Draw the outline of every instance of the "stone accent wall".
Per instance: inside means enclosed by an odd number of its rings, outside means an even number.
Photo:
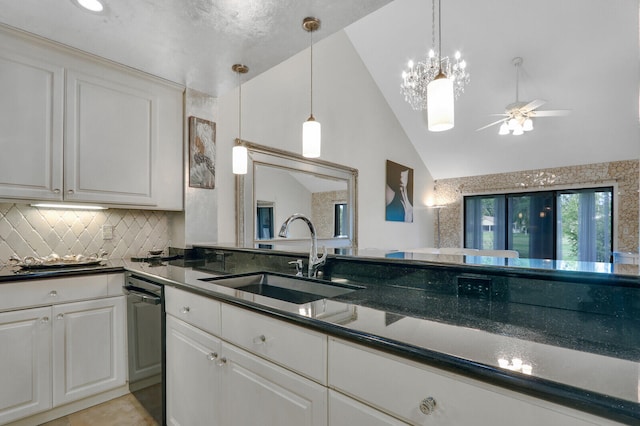
[[[440,225],[441,247],[461,247],[463,243],[463,195],[525,192],[613,185],[617,186],[617,204],[613,223],[617,228],[617,244],[614,251],[638,252],[639,199],[638,195],[639,185],[639,160],[627,160],[622,161],[524,171],[438,180],[434,181],[435,204],[444,206],[440,212]],[[539,178],[555,175],[554,182],[541,183]],[[437,235],[437,224],[434,219],[434,235]]]
[[[336,191],[318,192],[312,194],[312,217],[311,219],[316,229],[317,235],[320,238],[332,238],[334,231],[334,205],[337,203],[347,203],[347,190],[342,191]]]
[[[22,258],[28,256],[45,257],[55,252],[59,255],[76,254],[90,255],[102,249],[108,253],[107,257],[114,259],[135,256],[146,256],[149,249],[156,248],[160,249],[167,248],[171,244],[169,226],[173,216],[179,213],[158,211],[110,209],[99,211],[44,209],[37,208],[24,204],[0,204],[0,265],[6,264],[10,256],[15,254]],[[113,239],[103,240],[102,225],[111,225],[113,229]]]

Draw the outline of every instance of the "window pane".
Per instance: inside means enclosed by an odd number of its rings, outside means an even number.
[[[611,258],[612,236],[612,188],[606,188],[562,192],[558,196],[558,202],[560,206],[560,214],[558,222],[558,238],[559,242],[558,259],[598,262],[609,262]]]
[[[509,231],[508,249],[516,250],[522,258],[554,259],[555,236],[554,227],[555,217],[554,192],[541,192],[539,193],[518,195],[514,194],[508,196],[511,224]]]
[[[505,237],[505,198],[501,195],[487,197],[483,196],[465,197],[465,248],[488,249],[504,249]]]

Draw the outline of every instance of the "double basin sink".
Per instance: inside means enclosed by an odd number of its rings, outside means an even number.
[[[323,299],[331,298],[347,294],[363,288],[358,286],[323,282],[318,280],[266,272],[260,272],[226,277],[201,278],[200,280],[225,287],[295,304],[300,305]]]

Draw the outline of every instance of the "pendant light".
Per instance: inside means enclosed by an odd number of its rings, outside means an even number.
[[[442,70],[442,66],[440,61],[439,74],[427,85],[427,104],[428,126],[429,131],[437,132],[448,130],[454,127],[454,94],[453,81],[444,74]],[[442,51],[441,34],[441,17],[440,0],[438,0],[438,30],[439,56]]]
[[[302,152],[303,156],[309,158],[315,158],[320,157],[321,151],[321,124],[317,121],[313,115],[313,39],[312,35],[314,31],[318,30],[320,26],[320,20],[313,17],[307,17],[303,19],[303,29],[310,33],[310,117],[303,123],[302,146],[303,144]]]
[[[242,105],[241,82],[240,78],[242,73],[243,74],[247,73],[249,69],[246,65],[238,64],[234,64],[231,69],[238,74],[238,137],[236,140],[236,144],[232,150],[232,170],[234,174],[246,174],[247,172],[248,155],[247,148],[242,145],[241,130]]]

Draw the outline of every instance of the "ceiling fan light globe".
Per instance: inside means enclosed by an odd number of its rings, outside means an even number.
[[[533,123],[531,118],[527,118],[524,122],[522,127],[523,131],[527,131],[526,132],[534,130],[533,129]]]
[[[519,136],[523,134],[524,132],[522,126],[519,126],[514,129],[512,134],[516,136]]]
[[[499,130],[499,135],[506,135],[510,134],[509,126],[508,126],[506,122],[503,122],[500,127]]]
[[[515,130],[519,125],[518,120],[515,118],[510,118],[507,123],[509,130]]]

